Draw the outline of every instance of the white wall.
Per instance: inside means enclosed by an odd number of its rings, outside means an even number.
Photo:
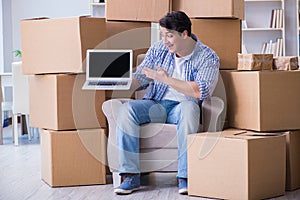
[[[3,20],[0,20],[0,70],[2,65],[2,67],[4,66],[3,53]],[[2,13],[3,8],[2,4],[3,4],[1,0],[0,3],[0,19],[3,19],[3,11]]]
[[[11,26],[12,28],[11,19],[11,1],[9,0],[2,0],[2,24],[2,34],[3,38],[2,49],[2,56],[3,65],[1,65],[1,69],[0,72],[7,71],[7,66],[9,66],[11,65],[12,53],[12,37]]]
[[[6,13],[3,17],[3,21],[7,22],[8,26],[4,31],[9,34],[11,38],[8,36],[4,39],[11,43],[11,47],[4,48],[4,52],[9,55],[4,67],[5,71],[11,71],[11,62],[19,60],[13,56],[12,51],[17,49],[21,49],[20,32],[20,20],[30,18],[43,17],[47,17],[54,18],[75,16],[82,15],[89,15],[90,13],[89,0],[1,0],[4,2],[9,2],[7,9],[11,13]],[[0,62],[1,60],[1,53],[0,55]]]

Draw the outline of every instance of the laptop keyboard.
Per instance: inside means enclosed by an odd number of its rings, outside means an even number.
[[[109,86],[122,85],[126,85],[129,83],[126,81],[91,81],[87,84],[89,85],[96,86],[98,85],[101,86],[99,85],[104,86]]]

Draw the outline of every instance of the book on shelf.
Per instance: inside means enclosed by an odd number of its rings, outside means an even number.
[[[242,29],[247,29],[248,28],[246,20],[242,20]]]
[[[281,38],[277,38],[275,43],[274,41],[273,43],[273,40],[269,40],[268,42],[263,42],[262,44],[260,53],[263,54],[273,54],[274,57],[283,56],[283,39]]]
[[[245,45],[243,43],[242,45],[242,54],[248,54],[248,51]]]
[[[266,52],[267,43],[265,41],[262,45],[260,53],[263,54]]]
[[[273,9],[271,15],[270,29],[271,28],[283,28],[283,9]]]
[[[279,12],[280,13],[279,16],[279,28],[283,28],[283,9],[280,9]]]
[[[271,13],[271,19],[270,24],[270,28],[275,28],[275,23],[274,23],[276,20],[276,16],[275,11],[277,11],[273,9]]]
[[[279,24],[280,24],[279,20],[280,16],[280,10],[278,9],[276,9],[275,14],[276,12],[276,17],[275,28],[279,28]]]
[[[283,56],[283,39],[281,38],[279,38],[279,51],[278,56]]]

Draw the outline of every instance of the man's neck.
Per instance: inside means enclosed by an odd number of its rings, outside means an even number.
[[[190,37],[189,36],[185,43],[184,48],[182,48],[183,50],[179,52],[176,53],[176,56],[179,57],[184,57],[192,53],[195,47],[196,43],[196,41]]]

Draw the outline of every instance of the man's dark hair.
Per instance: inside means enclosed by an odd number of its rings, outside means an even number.
[[[187,30],[188,34],[188,36],[191,36],[191,26],[192,24],[189,18],[184,12],[180,11],[173,11],[168,13],[165,16],[159,20],[159,24],[160,26],[170,30],[174,30],[180,32],[178,33],[182,33],[185,30]]]

